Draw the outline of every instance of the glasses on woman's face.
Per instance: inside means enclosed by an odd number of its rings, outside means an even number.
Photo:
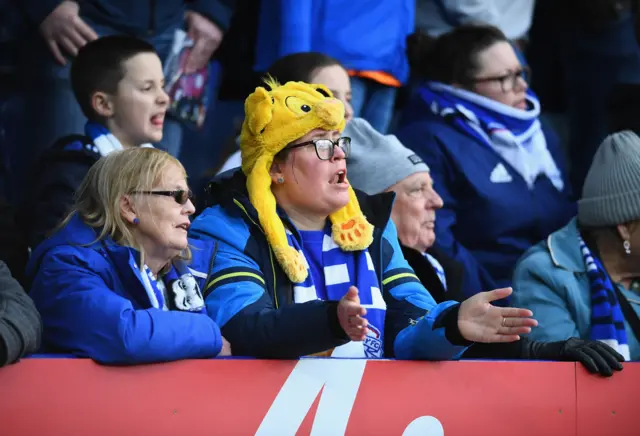
[[[335,141],[328,139],[316,139],[286,147],[287,150],[313,145],[315,149],[317,157],[321,160],[329,160],[333,158],[335,150],[335,147],[339,147],[343,151],[345,158],[349,158],[350,152],[351,138],[347,137],[341,137]]]
[[[177,203],[181,205],[185,205],[189,200],[193,200],[194,196],[191,190],[177,190],[173,191],[133,191],[132,194],[153,195],[172,197]]]
[[[490,82],[499,82],[501,86],[502,91],[506,93],[512,91],[517,85],[519,78],[526,82],[530,76],[530,69],[527,67],[522,67],[517,70],[509,72],[503,75],[486,77],[480,78],[475,78],[471,81],[475,83]]]

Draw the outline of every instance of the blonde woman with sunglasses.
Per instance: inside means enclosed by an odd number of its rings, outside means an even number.
[[[42,316],[44,327],[43,344],[45,352],[71,353],[105,363],[129,364],[231,355],[230,345],[222,336],[218,327],[206,314],[201,288],[213,265],[214,244],[189,239],[190,216],[195,212],[183,166],[168,153],[152,148],[139,148],[115,152],[99,160],[90,170],[77,193],[74,208],[52,236],[37,247],[27,268],[31,286],[31,295]]]

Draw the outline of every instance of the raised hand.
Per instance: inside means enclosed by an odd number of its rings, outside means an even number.
[[[79,49],[90,41],[99,38],[96,33],[79,15],[79,5],[76,1],[65,0],[58,5],[42,22],[39,27],[42,34],[50,50],[54,57],[61,65],[65,65],[67,61],[63,52],[72,56],[76,56]]]
[[[368,323],[364,317],[367,310],[360,305],[358,290],[355,286],[351,286],[346,294],[340,301],[337,308],[339,321],[342,328],[352,341],[363,341],[366,337],[368,331],[367,327]]]
[[[512,288],[504,288],[491,291],[479,293],[461,303],[458,318],[458,325],[461,335],[469,341],[486,343],[501,342],[512,342],[520,339],[520,334],[530,333],[532,327],[538,326],[537,320],[530,318],[534,315],[530,310],[517,308],[504,308],[493,306],[491,302],[507,297],[512,293]]]
[[[202,68],[209,62],[212,55],[218,48],[223,38],[223,32],[217,25],[204,16],[196,12],[191,11],[187,11],[185,15],[190,38],[194,41],[194,45],[189,56],[185,69],[185,74],[190,74]]]

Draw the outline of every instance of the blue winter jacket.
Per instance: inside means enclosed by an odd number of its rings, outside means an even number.
[[[256,54],[256,71],[265,71],[279,58],[293,53],[313,51],[321,52],[337,59],[348,69],[363,71],[385,71],[404,83],[410,74],[406,54],[406,39],[415,29],[415,0],[262,0],[261,5]]]
[[[513,302],[515,306],[532,310],[539,324],[533,329],[529,337],[534,340],[549,342],[563,340],[573,337],[591,339],[591,288],[580,246],[577,220],[573,219],[568,225],[552,234],[545,240],[528,250],[518,263],[514,273],[513,282],[514,287]],[[624,321],[632,361],[640,361],[640,338],[636,337],[628,321]],[[637,294],[618,285],[621,292],[631,304],[636,313],[640,317],[640,298]]]
[[[186,4],[186,8],[201,13],[209,18],[224,30],[228,28],[233,12],[235,0],[196,0],[192,1],[174,0],[87,0],[79,2],[81,14],[99,23],[136,36],[144,36],[159,33],[173,25],[182,22]],[[60,0],[24,0],[21,4],[30,20],[37,26],[62,2]]]
[[[191,225],[191,237],[218,241],[217,255],[212,277],[207,283],[204,293],[208,313],[221,328],[224,335],[233,345],[234,354],[267,358],[294,358],[326,351],[349,341],[337,320],[337,301],[314,301],[298,304],[293,304],[293,286],[278,264],[258,223],[258,217],[246,194],[246,179],[240,171],[235,171],[229,180],[227,172],[209,187],[212,204]],[[406,261],[399,246],[396,230],[390,218],[393,194],[385,194],[371,197],[358,193],[361,209],[375,228],[374,241],[369,249],[387,307],[384,352],[387,358],[447,360],[461,354],[469,343],[462,338],[457,326],[459,303],[450,301],[437,304],[418,279]],[[281,219],[303,245],[299,235],[290,220],[281,211]]]
[[[548,178],[543,176],[538,179],[533,189],[529,189],[523,177],[495,151],[479,140],[469,136],[445,118],[433,114],[420,97],[416,96],[410,103],[396,135],[403,144],[414,151],[429,165],[435,188],[443,199],[444,207],[436,213],[436,243],[448,255],[464,265],[465,275],[464,292],[468,297],[476,293],[510,285],[512,272],[519,257],[530,247],[567,223],[577,212],[576,205],[571,199],[566,167],[556,136],[550,130],[544,129],[547,145],[565,179],[565,189],[561,192],[556,189]],[[502,183],[491,182],[491,173],[501,165],[508,175]]]
[[[27,275],[31,283],[30,294],[42,317],[44,329],[43,340],[45,351],[71,353],[105,363],[129,364],[213,357],[221,351],[222,340],[219,328],[206,314],[177,311],[164,311],[152,307],[144,287],[139,269],[136,265],[139,253],[132,249],[118,245],[110,239],[96,242],[97,232],[75,215],[67,225],[37,247],[27,267]],[[212,244],[192,240],[193,260],[188,267],[202,288],[206,279],[210,275],[214,252]]]

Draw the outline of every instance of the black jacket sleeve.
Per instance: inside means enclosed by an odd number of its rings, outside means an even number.
[[[507,343],[476,343],[465,351],[465,352],[462,356],[463,359],[506,359],[504,360],[518,359],[525,360],[534,358],[531,351],[532,346],[534,343],[524,336],[518,341]]]
[[[265,293],[259,300],[243,309],[227,322],[221,329],[223,335],[232,345],[233,354],[239,356],[250,356],[260,358],[295,359],[304,356],[327,351],[350,341],[340,326],[337,315],[337,302],[316,301],[287,305],[277,309],[273,307],[271,300]]]
[[[40,345],[42,326],[40,317],[33,302],[13,277],[5,263],[0,261],[0,367],[17,361],[20,357],[37,351]]]

